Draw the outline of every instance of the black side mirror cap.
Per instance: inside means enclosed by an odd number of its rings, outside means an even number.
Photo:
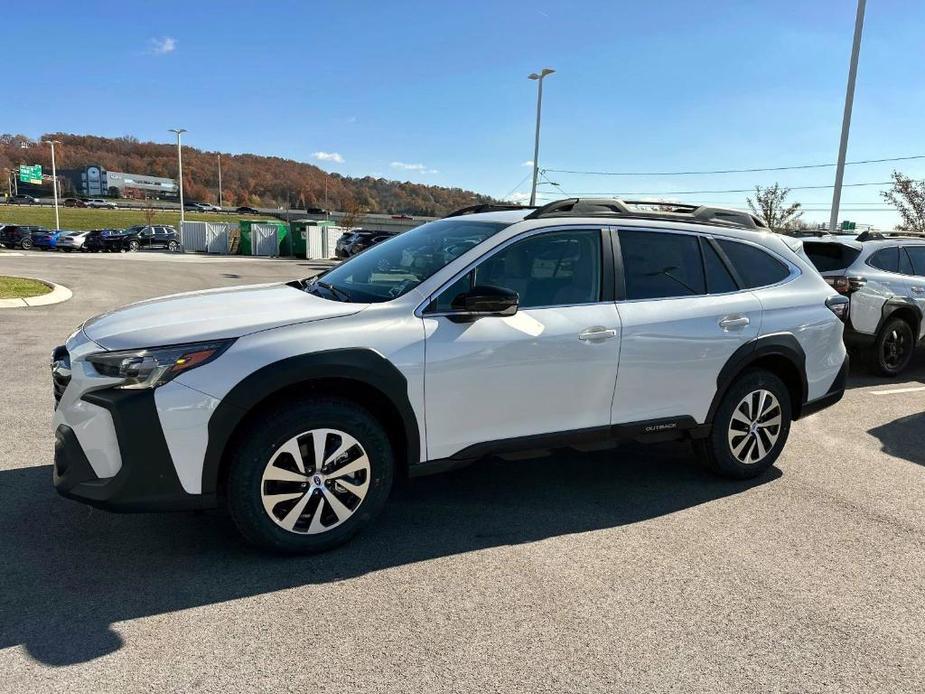
[[[451,302],[452,309],[459,312],[459,318],[470,320],[486,316],[512,316],[516,314],[519,306],[519,295],[516,291],[506,288],[488,285],[478,285],[458,295]]]

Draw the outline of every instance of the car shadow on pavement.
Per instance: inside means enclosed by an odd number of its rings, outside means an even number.
[[[890,386],[901,387],[909,385],[918,385],[925,384],[925,348],[919,348],[915,353],[909,367],[899,375],[893,378],[885,377],[874,374],[861,355],[852,354],[850,373],[847,385],[847,389],[877,386]]]
[[[925,466],[925,411],[916,414],[905,416],[869,430],[868,433],[878,439],[881,443],[881,450],[888,455],[900,458]]]
[[[50,465],[0,471],[0,547],[5,564],[0,612],[0,649],[22,644],[36,660],[54,667],[83,662],[120,650],[124,642],[111,625],[124,621],[306,585],[336,582],[387,568],[496,547],[636,523],[733,495],[777,479],[781,474],[775,467],[756,480],[735,482],[719,478],[697,466],[688,446],[676,443],[647,446],[632,445],[591,453],[559,451],[547,457],[516,461],[487,460],[449,474],[412,480],[397,487],[381,518],[349,544],[315,557],[280,557],[244,546],[224,512],[122,515],[105,513],[58,497],[52,487]]]

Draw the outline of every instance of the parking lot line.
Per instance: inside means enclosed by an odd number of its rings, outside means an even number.
[[[898,388],[878,391],[872,391],[873,394],[878,395],[886,395],[925,391],[925,386],[917,386],[913,387]]]

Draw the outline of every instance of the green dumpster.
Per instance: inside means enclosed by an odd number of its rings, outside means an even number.
[[[239,224],[240,233],[239,254],[244,255],[279,256],[287,256],[292,254],[289,226],[280,220],[242,220]]]

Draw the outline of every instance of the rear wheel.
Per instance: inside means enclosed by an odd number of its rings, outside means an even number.
[[[128,242],[127,246],[127,250],[131,252],[138,252],[140,245],[138,241],[133,239]]]
[[[325,550],[345,542],[376,516],[386,501],[392,484],[394,461],[389,439],[380,423],[362,407],[345,400],[320,398],[305,400],[262,413],[240,437],[241,445],[232,453],[226,487],[228,508],[237,528],[247,540],[261,547],[286,553],[311,553]]]
[[[915,340],[912,328],[909,323],[900,318],[890,318],[878,334],[873,347],[872,356],[872,365],[875,372],[883,376],[892,377],[897,375],[907,367],[913,355]]]
[[[170,240],[167,245],[167,250],[171,252],[175,252],[178,250],[179,246],[178,242],[174,240]]]
[[[695,451],[708,468],[724,476],[739,479],[753,478],[767,470],[778,458],[788,438],[792,417],[790,395],[786,385],[774,374],[761,368],[745,371],[728,390],[715,414],[711,433],[708,437],[694,441]]]
[[[23,238],[20,243],[22,250],[29,250],[33,248],[33,244],[30,238]]]

